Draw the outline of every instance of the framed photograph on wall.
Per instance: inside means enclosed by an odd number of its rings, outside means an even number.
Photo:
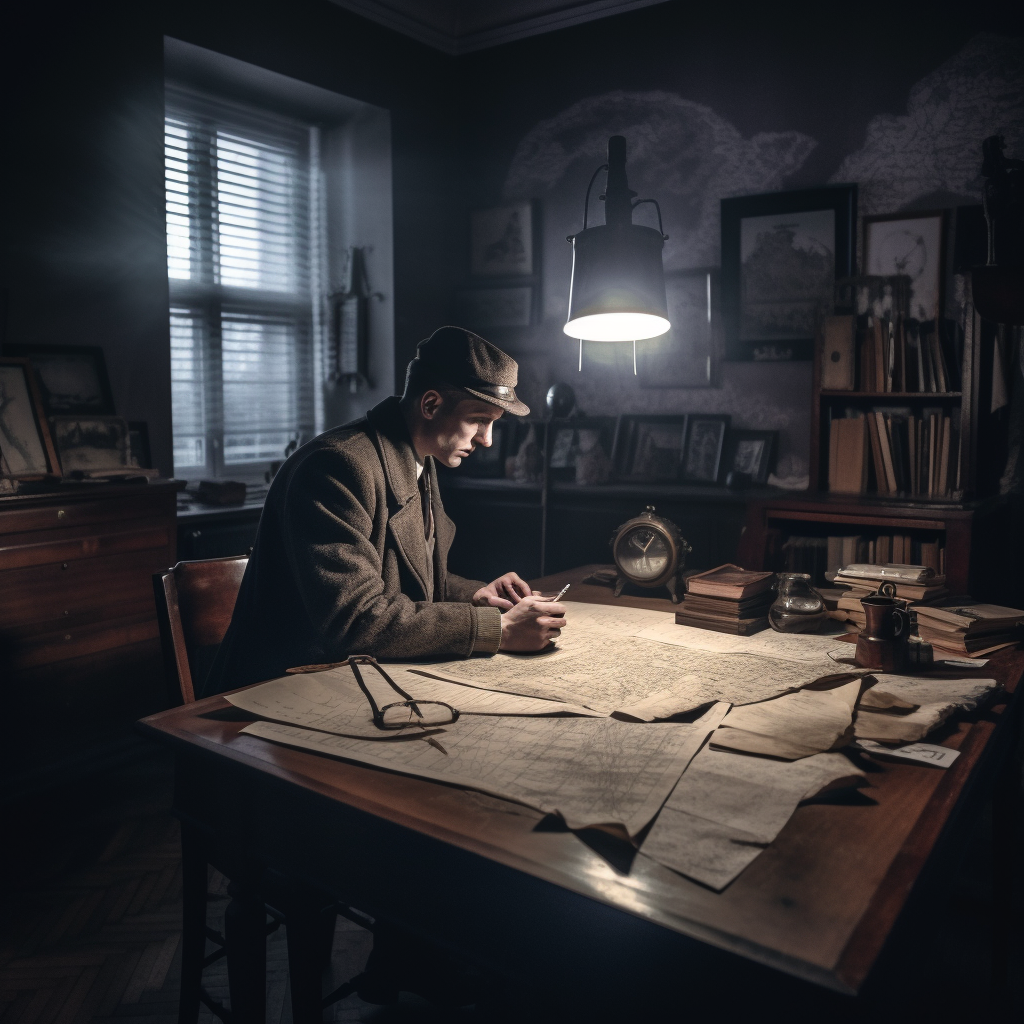
[[[60,465],[47,422],[40,392],[30,363],[27,359],[0,355],[0,476],[16,478],[42,477],[48,474],[61,475]]]
[[[528,285],[511,287],[466,289],[457,294],[458,323],[471,330],[486,330],[500,328],[527,327],[533,322],[534,288]]]
[[[102,347],[96,346],[47,344],[10,344],[5,347],[5,354],[27,358],[35,370],[46,415],[114,415],[115,409]]]
[[[832,314],[835,279],[851,275],[854,261],[857,186],[852,184],[721,200],[722,262],[722,305],[726,359],[742,361],[771,361],[811,359],[816,328],[822,316]]]
[[[946,211],[936,211],[864,217],[863,270],[865,275],[886,276],[900,275],[909,278],[908,316],[919,321],[934,321],[943,309],[942,297]]]
[[[526,202],[477,210],[470,214],[470,272],[475,277],[519,277],[535,275],[537,271],[535,249],[537,234],[535,229],[536,209],[532,202]]]
[[[726,414],[691,414],[688,418],[682,470],[682,479],[687,482],[713,484],[718,482],[726,433],[729,426],[730,416]]]
[[[709,268],[665,273],[668,312],[672,327],[665,335],[637,342],[637,377],[641,387],[712,387],[717,359],[715,336],[718,330],[719,272]]]
[[[580,417],[567,420],[555,420],[550,423],[551,453],[549,468],[553,479],[592,484],[608,482],[611,472],[616,422],[615,417]]]
[[[653,415],[640,414],[620,416],[616,433],[614,452],[614,462],[617,479],[628,482],[659,482],[674,483],[679,481],[684,458],[687,415]]]
[[[778,431],[730,429],[727,433],[721,472],[723,478],[728,472],[733,471],[748,473],[754,483],[765,484],[768,476],[774,469],[777,447]]]

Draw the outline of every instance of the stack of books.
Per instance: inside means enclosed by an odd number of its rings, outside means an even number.
[[[774,599],[773,585],[775,581],[775,573],[747,571],[735,565],[727,564],[688,578],[681,610],[676,613],[676,623],[743,636],[758,632],[768,627],[768,610]]]
[[[875,594],[884,583],[891,583],[896,589],[896,597],[907,601],[909,607],[916,608],[943,600],[949,593],[945,585],[945,576],[939,574],[930,566],[893,563],[883,565],[855,564],[842,567],[833,574],[833,582],[844,590],[837,600],[835,610],[829,609],[830,617],[853,624],[862,631],[866,623],[861,599]]]
[[[979,657],[1015,642],[1021,636],[1021,627],[1024,623],[1024,610],[988,604],[971,604],[948,607],[920,607],[916,609],[919,636],[934,646],[963,655]]]

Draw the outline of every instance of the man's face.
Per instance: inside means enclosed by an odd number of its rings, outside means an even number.
[[[423,440],[427,449],[419,454],[430,454],[442,464],[454,469],[480,445],[488,448],[492,442],[492,425],[503,414],[501,409],[489,403],[474,399],[464,399],[453,405],[451,400],[445,401],[435,392],[428,392],[421,398],[421,410],[426,423]]]

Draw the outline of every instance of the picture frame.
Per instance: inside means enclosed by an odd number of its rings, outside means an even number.
[[[538,209],[536,204],[530,201],[473,210],[470,216],[470,274],[478,278],[506,278],[529,277],[537,275],[537,240],[539,236],[537,221]]]
[[[152,460],[147,421],[128,421],[129,435],[129,451],[130,461],[139,468],[152,469]]]
[[[778,431],[768,430],[731,429],[727,432],[721,472],[722,478],[731,471],[736,471],[749,473],[754,484],[766,484],[768,475],[774,471],[778,442]]]
[[[115,416],[60,416],[51,418],[54,441],[65,476],[80,473],[85,475],[99,474],[105,471],[122,471],[131,469],[129,426],[123,418]]]
[[[613,417],[573,417],[568,419],[556,419],[551,421],[548,427],[551,449],[548,466],[551,479],[589,484],[607,483],[610,478],[613,464],[612,460],[617,420]]]
[[[682,481],[690,483],[715,484],[719,482],[725,438],[730,424],[730,416],[726,414],[703,414],[692,414],[688,417],[681,475]]]
[[[657,414],[627,414],[619,417],[616,434],[613,460],[617,479],[624,482],[662,483],[675,483],[680,480],[684,456],[688,417],[684,414],[673,415]]]
[[[0,476],[15,479],[38,479],[50,475],[61,476],[60,464],[46,417],[41,394],[32,365],[27,358],[5,355],[0,357]]]
[[[3,354],[27,358],[35,371],[46,416],[69,415],[112,415],[116,413],[102,346],[64,344],[7,344]]]
[[[478,446],[472,455],[464,459],[459,471],[467,476],[477,478],[503,478],[505,474],[505,460],[510,453],[517,424],[511,420],[501,418],[492,423],[492,443],[489,448]]]
[[[867,216],[863,220],[862,270],[865,275],[891,277],[897,274],[908,278],[908,317],[921,322],[935,321],[943,312],[947,210],[936,210]]]
[[[465,289],[457,293],[458,323],[471,330],[488,330],[531,326],[534,320],[534,289],[532,285],[517,285],[519,286]]]
[[[812,359],[817,324],[822,316],[831,315],[835,280],[853,273],[857,206],[857,185],[847,184],[721,200],[722,315],[724,331],[724,358],[733,361],[779,361]]]
[[[662,336],[637,342],[637,376],[639,385],[645,388],[714,387],[718,355],[717,335],[720,329],[720,274],[717,268],[698,268],[691,270],[665,272],[667,306],[672,328]]]

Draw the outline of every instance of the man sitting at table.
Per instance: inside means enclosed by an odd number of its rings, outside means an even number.
[[[464,579],[446,571],[455,526],[443,511],[433,460],[455,468],[480,445],[491,446],[492,425],[505,411],[521,417],[530,411],[515,395],[518,365],[512,358],[477,335],[455,327],[442,327],[420,344],[407,372],[403,397],[386,399],[354,423],[325,432],[296,451],[278,473],[269,492],[231,622],[203,691],[206,696],[283,675],[288,667],[336,662],[356,653],[387,659],[467,658],[473,654],[541,650],[565,628],[564,607],[538,598],[515,572],[509,572],[488,584]]]

